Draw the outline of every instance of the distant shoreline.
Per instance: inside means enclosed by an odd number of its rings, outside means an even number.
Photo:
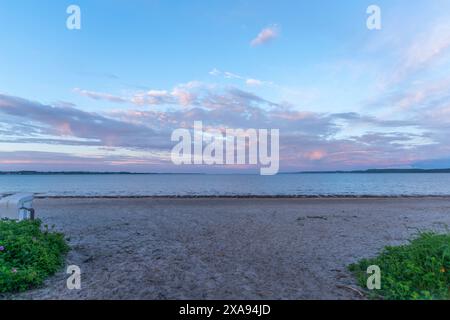
[[[144,173],[136,172],[100,172],[78,171],[58,171],[52,172],[30,171],[0,171],[0,175],[260,175],[257,173],[162,173],[142,172]],[[450,173],[450,168],[445,168],[443,169],[371,169],[365,170],[335,171],[310,171],[288,172],[282,172],[278,175],[303,174],[374,174],[397,173]]]
[[[329,199],[356,199],[354,200],[363,199],[419,199],[434,198],[449,199],[450,195],[197,195],[199,196],[191,195],[155,195],[141,196],[137,195],[135,196],[131,195],[117,196],[84,196],[80,195],[72,196],[67,196],[35,195],[35,199],[131,199],[156,199],[154,200],[163,199],[200,199],[210,200],[213,199],[320,199],[324,200]]]

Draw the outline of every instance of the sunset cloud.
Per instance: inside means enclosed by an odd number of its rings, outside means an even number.
[[[118,96],[117,96],[105,93],[91,91],[79,89],[80,88],[76,88],[72,90],[77,94],[96,100],[105,100],[116,103],[124,103],[128,100]]]
[[[38,128],[34,131],[35,135],[28,138],[37,138],[42,141],[45,135],[56,137],[71,137],[82,138],[88,144],[94,143],[100,146],[117,146],[135,148],[145,148],[150,145],[154,148],[163,145],[167,146],[168,142],[163,141],[159,142],[155,131],[145,126],[121,121],[103,116],[96,113],[90,113],[71,107],[57,107],[43,104],[16,97],[4,95],[0,94],[0,113],[6,114],[22,121],[27,121],[33,123],[32,127]],[[77,143],[84,144],[82,140]],[[16,132],[9,132],[12,135]],[[14,119],[9,120],[11,123]]]
[[[278,37],[280,32],[280,28],[276,25],[272,25],[260,31],[260,32],[250,43],[253,47],[265,44],[266,43],[273,40]]]
[[[2,135],[4,138],[0,143],[32,144],[97,147],[99,153],[103,155],[93,160],[86,156],[87,163],[123,166],[151,170],[154,161],[170,170],[171,162],[162,154],[170,152],[172,146],[170,135],[175,128],[192,128],[194,121],[202,120],[206,127],[217,128],[279,128],[281,135],[281,165],[284,170],[318,170],[322,165],[331,168],[362,167],[372,165],[399,165],[398,159],[408,154],[408,161],[422,161],[424,154],[442,156],[442,154],[434,151],[431,142],[437,136],[408,133],[396,133],[395,130],[404,130],[418,125],[413,121],[385,120],[355,112],[345,113],[323,113],[300,111],[290,108],[284,108],[281,104],[269,101],[253,93],[232,87],[208,87],[197,83],[179,86],[191,97],[189,106],[164,111],[148,110],[120,110],[108,111],[101,114],[83,111],[75,107],[51,106],[8,95],[0,95],[0,107]],[[181,103],[174,90],[151,91],[147,92],[146,99],[152,98],[157,99],[151,103],[161,103],[168,99],[174,103]],[[130,155],[116,155],[115,160],[110,159],[111,148],[138,150],[152,153],[153,162],[144,157]],[[346,129],[357,127],[365,128],[361,135],[342,135]],[[5,162],[18,165],[19,158],[4,155]],[[48,159],[35,160],[43,165],[53,163],[50,152]],[[21,129],[13,124],[28,122],[30,127]],[[68,157],[66,163],[73,164],[78,158]],[[21,136],[17,136],[20,131],[25,133]],[[375,132],[382,129],[384,133]],[[388,127],[390,134],[386,133]]]

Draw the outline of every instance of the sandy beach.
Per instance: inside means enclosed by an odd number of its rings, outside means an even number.
[[[67,290],[65,269],[46,281],[45,285],[32,291],[8,297],[15,299],[365,299],[348,287],[358,288],[346,266],[362,258],[376,255],[384,246],[404,243],[420,230],[432,230],[443,231],[450,222],[450,198],[312,199],[111,199],[68,199],[40,199],[35,201],[36,215],[46,223],[65,233],[70,240],[71,250],[67,257],[67,265],[78,265],[82,272],[82,290]]]

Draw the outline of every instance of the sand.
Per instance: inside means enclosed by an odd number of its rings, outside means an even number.
[[[24,293],[6,297],[14,299],[365,299],[347,287],[357,288],[355,280],[345,267],[361,258],[374,256],[385,246],[405,243],[420,230],[444,231],[450,222],[450,198],[368,199],[211,199],[40,199],[35,202],[36,214],[48,224],[65,233],[70,240],[71,251],[67,257],[67,265],[77,264],[82,270],[82,290],[68,290],[66,286],[67,275],[64,270],[52,277],[40,288]]]

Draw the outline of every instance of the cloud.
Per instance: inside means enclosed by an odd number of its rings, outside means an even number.
[[[262,45],[272,40],[273,40],[279,36],[280,29],[277,25],[273,25],[263,29],[251,42],[251,46],[255,47],[256,46]]]
[[[305,156],[310,160],[320,160],[324,158],[327,154],[326,151],[320,150],[312,150],[314,151],[310,151],[306,153],[305,152]]]
[[[87,112],[71,107],[58,107],[46,105],[21,98],[10,96],[0,94],[0,112],[18,120],[17,122],[27,122],[31,123],[30,127],[35,128],[34,133],[31,137],[42,140],[45,135],[57,137],[74,137],[84,139],[86,144],[90,144],[94,143],[105,146],[117,146],[135,148],[145,148],[149,146],[155,147],[168,145],[164,138],[161,142],[155,131],[143,125],[139,125],[110,118],[94,113]],[[11,123],[13,119],[8,120]],[[11,135],[15,133],[10,131]],[[78,142],[82,144],[83,140]]]
[[[399,35],[393,36],[385,41],[379,49],[379,54],[384,54],[389,52],[394,63],[388,66],[385,65],[380,69],[388,71],[383,71],[378,80],[378,87],[385,89],[389,89],[393,86],[398,86],[413,80],[419,75],[423,80],[428,75],[438,74],[440,71],[439,67],[444,63],[448,63],[450,59],[450,24],[448,18],[442,21],[440,20],[432,21],[430,25],[421,29],[421,31],[414,33],[414,37],[409,37],[406,35]]]
[[[164,90],[152,90],[143,93],[139,93],[132,97],[130,101],[135,104],[143,106],[144,105],[154,105],[173,104],[176,102],[175,101],[170,93]]]
[[[246,80],[246,84],[250,86],[254,86],[256,87],[261,86],[263,85],[263,81],[256,79],[251,79],[251,78]]]
[[[366,145],[378,145],[382,149],[382,144],[395,146],[395,150],[403,150],[408,149],[408,154],[399,157],[410,160],[412,165],[424,162],[417,159],[433,159],[448,158],[450,154],[450,147],[448,147],[448,136],[450,132],[450,93],[448,89],[450,85],[450,79],[447,71],[450,61],[450,24],[447,19],[432,19],[428,25],[424,24],[419,27],[420,31],[401,35],[397,34],[389,35],[393,38],[385,41],[378,48],[378,54],[386,54],[392,59],[383,59],[379,65],[377,59],[373,60],[375,65],[382,70],[377,89],[381,89],[365,105],[366,111],[373,112],[386,119],[392,124],[396,122],[412,125],[407,130],[401,125],[395,133],[390,132],[376,133],[366,129],[364,134],[357,139],[360,143],[364,137]],[[407,131],[409,136],[403,136]]]
[[[104,100],[110,102],[114,102],[121,103],[126,102],[140,107],[147,106],[180,106],[187,107],[202,106],[206,108],[215,108],[214,105],[227,97],[231,99],[238,100],[247,99],[247,102],[252,103],[254,99],[257,102],[266,103],[273,106],[277,104],[265,100],[248,92],[240,90],[234,87],[220,88],[214,85],[210,85],[200,82],[194,81],[175,86],[172,90],[151,90],[134,93],[131,97],[121,97],[113,95],[84,90],[76,90],[74,91],[96,100]],[[229,91],[233,95],[221,95],[220,91]],[[258,80],[252,79],[253,86],[257,82],[262,84],[263,82]],[[234,77],[240,77],[236,75]]]
[[[84,90],[78,88],[74,88],[73,91],[78,94],[95,100],[105,100],[116,103],[124,103],[128,100],[118,96],[117,96],[105,93],[96,92],[92,91]]]
[[[108,111],[101,114],[87,112],[69,104],[54,106],[6,95],[0,95],[0,134],[2,138],[0,143],[33,144],[80,146],[98,149],[101,154],[98,164],[103,160],[107,163],[108,155],[115,147],[152,153],[151,157],[123,154],[107,164],[122,166],[128,170],[145,167],[151,172],[152,160],[166,165],[166,171],[171,171],[171,164],[165,155],[174,147],[169,137],[173,129],[180,128],[192,129],[194,121],[202,120],[206,128],[215,128],[221,130],[228,128],[279,128],[281,135],[280,148],[282,170],[309,170],[359,168],[405,165],[432,157],[445,157],[446,149],[441,147],[449,128],[442,125],[442,131],[436,132],[434,127],[427,130],[418,119],[384,119],[355,112],[339,113],[323,113],[297,110],[282,103],[271,101],[253,93],[236,87],[212,85],[196,82],[191,82],[174,87],[170,90],[150,90],[140,93],[142,100],[133,102],[138,106],[171,104],[176,108],[164,109],[134,109]],[[127,100],[139,97],[137,92]],[[86,156],[87,163],[91,163],[90,156]],[[186,167],[185,171],[191,171],[192,167]]]
[[[4,171],[25,170],[48,171],[94,171],[99,172],[110,171],[153,172],[167,172],[167,162],[150,155],[144,156],[129,156],[122,154],[111,154],[111,152],[102,156],[77,155],[61,152],[29,151],[0,151],[0,170]]]
[[[170,91],[153,89],[146,91],[139,91],[130,96],[120,96],[104,93],[76,88],[73,91],[83,96],[96,100],[101,100],[116,103],[127,103],[142,106],[174,105],[189,106],[187,105],[195,104],[196,100],[196,95],[195,90],[200,90],[203,85],[198,82],[193,81],[188,83],[179,85],[175,87]]]
[[[406,57],[403,67],[405,71],[410,70],[414,70],[425,67],[437,60],[450,48],[450,23],[448,22],[435,24],[430,30],[419,35],[413,42],[406,52]]]
[[[221,76],[226,79],[233,79],[242,80],[247,86],[254,87],[259,87],[265,85],[273,85],[273,83],[268,81],[265,81],[249,77],[247,77],[234,73],[226,71],[223,72],[216,68],[213,68],[209,73],[210,75],[215,76]]]
[[[217,76],[222,74],[221,71],[215,68],[213,69],[208,73],[213,76]]]
[[[390,90],[390,91],[377,97],[367,105],[368,107],[375,108],[387,108],[394,112],[403,113],[411,115],[418,111],[431,111],[442,105],[446,105],[450,104],[450,94],[448,90],[450,86],[450,78],[448,77],[433,80],[408,83]]]
[[[244,79],[239,75],[235,74],[231,72],[224,72],[224,74],[225,78],[230,79]]]

